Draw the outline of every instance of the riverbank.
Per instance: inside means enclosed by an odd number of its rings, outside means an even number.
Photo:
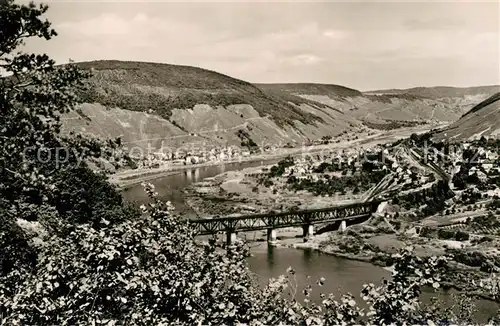
[[[354,253],[343,250],[336,250],[327,245],[332,236],[342,236],[337,232],[329,232],[314,236],[310,238],[305,243],[302,237],[302,230],[299,228],[287,228],[289,229],[277,230],[277,241],[268,245],[278,248],[287,248],[291,249],[317,252],[332,257],[365,263],[381,268],[392,273],[392,267],[388,259],[380,259],[384,256],[388,257],[396,251],[372,252],[368,250],[362,253]],[[486,300],[490,302],[496,302],[489,293],[476,287],[480,280],[486,278],[489,274],[453,261],[448,262],[448,272],[442,277],[441,288],[445,290],[452,289],[461,293],[467,293],[477,299]],[[251,248],[253,242],[266,242],[265,231],[260,234],[252,236],[250,232],[238,236],[248,241]],[[423,257],[422,250],[415,250],[416,255]],[[472,286],[472,281],[476,282],[476,286]]]
[[[377,144],[381,144],[393,142],[400,139],[409,137],[412,133],[422,133],[437,127],[434,125],[424,125],[416,127],[392,130],[387,132],[380,132],[370,136],[349,141],[311,146],[304,146],[297,148],[281,148],[276,152],[259,154],[246,157],[238,157],[231,160],[207,162],[198,164],[180,165],[174,165],[167,162],[165,166],[153,169],[136,169],[124,170],[111,175],[108,180],[122,189],[128,188],[143,182],[170,175],[186,170],[227,164],[240,163],[244,163],[260,161],[269,161],[279,159],[288,156],[294,156],[308,154],[317,154],[323,151],[339,150],[354,147],[368,147]]]
[[[408,237],[390,233],[379,233],[374,230],[373,236],[369,236],[360,241],[359,234],[351,227],[345,233],[333,232],[324,233],[311,238],[306,242],[291,239],[281,242],[275,245],[302,250],[313,250],[328,255],[340,258],[368,263],[392,271],[390,256],[402,248],[410,246],[414,248],[414,254],[420,257],[439,256],[446,256],[450,253],[446,249],[452,247],[462,249],[463,245],[458,241],[429,239],[417,237]],[[482,271],[480,267],[472,267],[458,262],[450,258],[447,265],[447,273],[442,278],[441,287],[445,289],[453,289],[463,293],[467,293],[478,299],[495,301],[491,294],[477,286],[481,281],[489,277],[490,273]],[[357,225],[358,229],[371,226],[367,225]],[[449,246],[443,246],[444,242]],[[356,251],[355,246],[359,246]]]

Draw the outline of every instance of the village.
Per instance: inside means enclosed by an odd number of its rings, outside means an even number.
[[[161,148],[154,150],[150,150],[146,153],[140,152],[135,154],[131,151],[130,156],[134,163],[134,168],[143,169],[153,169],[164,168],[168,166],[174,166],[193,165],[207,163],[218,164],[216,163],[232,162],[244,159],[249,159],[255,155],[264,154],[271,154],[289,149],[312,148],[322,145],[335,144],[342,142],[351,142],[359,139],[359,135],[352,133],[344,132],[336,136],[324,136],[318,139],[308,141],[302,144],[296,142],[263,144],[259,147],[249,138],[245,138],[241,144],[228,144],[216,146],[196,145],[192,144],[187,148],[178,148],[174,150]],[[377,132],[365,128],[363,129],[367,136],[373,136]],[[245,131],[241,130],[236,134],[241,135],[248,135]]]

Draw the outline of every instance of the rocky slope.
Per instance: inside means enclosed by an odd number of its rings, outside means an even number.
[[[88,89],[81,94],[86,103],[76,111],[63,118],[65,130],[87,133],[104,137],[121,137],[123,142],[130,147],[150,148],[191,146],[242,145],[242,132],[258,145],[271,144],[301,143],[327,136],[334,136],[348,132],[357,133],[368,128],[385,129],[432,121],[453,121],[471,107],[459,107],[456,103],[412,93],[383,94],[367,93],[341,86],[316,84],[253,84],[215,72],[195,67],[139,62],[96,61],[79,63],[80,68],[92,70],[93,76],[88,82]]]
[[[480,138],[481,136],[498,137],[500,136],[500,91],[475,106],[458,120],[442,131],[434,136],[435,139],[447,139],[451,141],[458,141],[467,139]]]

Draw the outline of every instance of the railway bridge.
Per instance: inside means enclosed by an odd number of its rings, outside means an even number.
[[[343,230],[349,225],[360,223],[369,219],[377,210],[378,206],[382,201],[373,201],[355,203],[326,208],[309,210],[302,210],[274,213],[265,213],[234,217],[209,218],[205,219],[193,219],[189,221],[195,228],[198,235],[205,235],[216,234],[222,232],[226,233],[228,244],[235,240],[238,232],[262,230],[267,230],[268,235],[267,240],[271,242],[276,240],[276,229],[288,227],[302,227],[304,231],[303,234],[305,239],[314,234],[314,229],[313,225],[323,223],[339,223],[339,230]]]

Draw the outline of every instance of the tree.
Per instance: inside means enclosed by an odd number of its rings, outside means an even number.
[[[219,324],[230,324],[235,319],[251,318],[260,312],[248,312],[246,302],[254,290],[254,280],[245,272],[243,251],[235,249],[233,255],[215,251],[215,246],[210,245],[200,248],[195,244],[192,230],[185,221],[181,221],[170,214],[172,208],[169,203],[154,200],[144,211],[143,217],[118,224],[112,224],[99,230],[87,225],[76,226],[67,237],[52,236],[43,249],[37,271],[16,287],[22,291],[2,288],[0,304],[8,316],[6,321],[13,323],[17,321],[23,324],[88,324],[94,322],[101,324],[110,321],[149,325],[178,323],[191,324],[201,321]],[[148,186],[147,191],[155,199],[154,187]],[[17,292],[9,298],[8,293]]]
[[[23,43],[25,39],[32,37],[49,39],[57,34],[50,27],[50,23],[39,18],[48,8],[42,4],[37,8],[34,4],[19,6],[10,0],[1,6],[0,18],[2,22],[0,34],[0,66],[4,72],[10,76],[2,79],[0,100],[2,104],[0,134],[0,147],[2,151],[1,169],[2,181],[0,192],[4,201],[14,202],[14,198],[25,200],[43,202],[43,193],[51,193],[54,179],[53,175],[63,162],[75,157],[63,157],[59,150],[56,154],[55,148],[60,149],[63,139],[57,136],[60,129],[59,116],[73,108],[76,101],[74,88],[80,86],[84,74],[71,66],[55,68],[54,62],[45,55],[28,54],[20,52],[14,53]],[[40,162],[48,160],[45,166]]]
[[[82,221],[92,217],[95,223],[102,223],[102,217],[112,217],[126,218],[128,213],[134,211],[122,203],[112,187],[104,178],[89,169],[86,160],[95,157],[108,157],[113,154],[116,143],[112,141],[107,142],[71,134],[67,136],[62,136],[60,119],[61,115],[74,109],[80,101],[78,94],[85,86],[84,81],[89,75],[72,64],[56,66],[54,61],[44,54],[24,53],[22,47],[27,39],[38,38],[48,40],[57,35],[48,21],[41,18],[49,8],[44,5],[17,5],[11,0],[0,3],[0,70],[4,76],[0,81],[0,213],[10,227],[15,227],[14,220],[21,219],[44,222],[44,227],[59,231],[64,231],[60,227],[61,218]],[[24,243],[21,231],[9,233],[20,236],[19,241],[9,241],[19,244]],[[0,243],[1,250],[16,250],[11,246]],[[0,252],[5,257],[14,256],[6,252]]]

